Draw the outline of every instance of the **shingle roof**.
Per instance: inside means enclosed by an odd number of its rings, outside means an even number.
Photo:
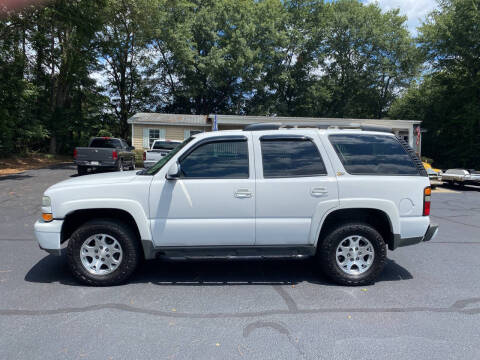
[[[205,115],[174,114],[154,113],[138,113],[128,119],[128,123],[132,124],[144,124],[179,125],[202,126],[212,126],[207,123],[207,116]]]

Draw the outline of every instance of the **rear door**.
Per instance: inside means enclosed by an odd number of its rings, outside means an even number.
[[[312,132],[307,136],[292,130],[292,134],[279,134],[260,132],[253,132],[256,165],[256,201],[255,205],[256,213],[256,245],[308,245],[314,243],[323,215],[338,204],[338,193],[335,175],[326,155],[325,151],[316,133]]]

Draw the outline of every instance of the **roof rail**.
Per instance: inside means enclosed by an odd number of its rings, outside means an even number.
[[[271,123],[255,123],[247,125],[243,128],[243,131],[253,131],[276,130],[281,129],[304,128],[333,129],[358,129],[363,131],[367,131],[384,132],[394,133],[393,129],[388,127],[377,125],[362,124],[354,123],[347,124],[323,123],[308,122],[302,123],[287,123],[273,122]]]

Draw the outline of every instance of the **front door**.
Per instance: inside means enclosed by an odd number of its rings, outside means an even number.
[[[155,246],[210,246],[253,245],[255,241],[255,176],[251,136],[233,135],[204,138],[198,141],[178,159],[181,171],[179,180],[167,180],[162,176],[154,179],[150,189],[150,205],[152,230]]]

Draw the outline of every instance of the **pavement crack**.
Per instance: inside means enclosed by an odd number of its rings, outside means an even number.
[[[250,334],[252,332],[257,329],[262,328],[270,328],[278,332],[278,333],[287,337],[292,346],[294,346],[302,358],[306,358],[306,353],[301,347],[299,343],[298,339],[294,339],[291,335],[286,325],[273,321],[257,321],[251,323],[244,327],[243,334],[244,338],[247,338]]]
[[[188,313],[164,311],[152,309],[147,309],[119,303],[111,303],[92,305],[81,307],[69,307],[54,309],[33,310],[21,309],[0,309],[0,316],[44,316],[60,314],[80,313],[93,311],[106,310],[114,310],[162,317],[181,318],[214,319],[219,318],[243,318],[260,317],[276,315],[319,314],[352,313],[413,313],[417,312],[432,313],[455,313],[473,315],[480,314],[480,307],[474,308],[467,308],[468,305],[480,303],[480,298],[470,298],[456,301],[451,307],[429,307],[425,306],[411,307],[364,308],[326,308],[286,310],[269,310],[254,312],[246,312],[192,313]]]
[[[293,298],[279,285],[274,285],[273,288],[282,298],[285,302],[290,312],[296,312],[298,311],[298,307],[295,302]]]

